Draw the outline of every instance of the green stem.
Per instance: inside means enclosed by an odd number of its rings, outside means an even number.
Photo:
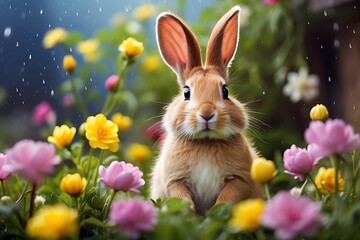
[[[306,185],[307,185],[308,181],[308,179],[306,179],[303,184],[300,190],[300,196],[302,196]]]
[[[317,195],[317,199],[320,200],[321,194],[317,186],[316,185],[316,184],[313,178],[310,174],[306,174],[307,179],[309,179],[314,186],[316,190]]]
[[[117,84],[115,88],[115,92],[109,92],[109,95],[108,93],[107,98],[101,111],[105,116],[107,116],[111,113],[113,109],[116,105],[116,93],[117,93],[124,88],[124,80],[123,80],[126,70],[126,69],[130,64],[129,58],[122,58],[123,60],[118,73],[118,80]]]
[[[30,198],[29,216],[30,219],[33,215],[34,207],[34,203],[36,192],[36,185],[34,182],[33,185]]]
[[[272,198],[271,197],[268,184],[266,183],[265,182],[264,187],[266,197],[268,200]]]
[[[21,194],[17,200],[16,203],[20,203],[21,201],[24,197],[26,193],[27,187],[28,189],[29,182],[28,180]]]
[[[103,218],[105,219],[108,215],[110,208],[110,207],[117,192],[116,190],[113,190],[113,192],[109,198],[107,200],[104,206],[103,213],[104,213]]]
[[[89,154],[88,164],[86,173],[87,179],[90,179],[91,174],[90,172],[90,168],[92,160],[93,152],[94,151],[93,148],[91,148]]]
[[[3,180],[0,181],[1,182],[1,186],[3,194],[4,197],[6,194],[5,188]]]
[[[99,160],[96,168],[94,179],[94,180],[95,185],[98,177],[98,172],[99,172],[98,170],[101,163],[103,159],[104,155],[104,151],[103,148],[100,152]]]
[[[73,76],[70,72],[68,75],[71,83],[71,87],[72,93],[74,97],[75,101],[75,103],[79,109],[82,114],[85,119],[88,115],[87,111],[83,104],[83,103],[80,99],[80,98],[77,93],[77,91],[73,77]]]
[[[337,160],[334,156],[333,164],[334,162],[335,174],[335,192],[336,196],[338,195],[339,191],[339,175],[338,177],[339,173],[339,163],[338,158]]]
[[[265,234],[264,233],[261,229],[257,229],[259,230],[256,230],[255,235],[256,233],[256,239],[261,240],[265,240],[266,238]]]

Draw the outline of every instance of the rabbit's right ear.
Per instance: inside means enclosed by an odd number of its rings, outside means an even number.
[[[200,47],[194,35],[184,21],[172,13],[165,12],[159,15],[157,19],[156,30],[157,41],[160,52],[164,60],[177,75],[178,76],[178,80],[181,86],[185,86],[185,80],[189,77],[188,75],[192,69],[198,66],[202,66]]]

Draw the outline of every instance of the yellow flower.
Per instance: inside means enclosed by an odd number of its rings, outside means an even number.
[[[315,178],[315,182],[316,186],[321,192],[326,194],[335,192],[335,168],[330,168],[324,169],[326,168],[322,167],[318,170],[318,172]],[[340,191],[344,189],[345,181],[344,181],[339,172],[338,177],[338,187]]]
[[[67,32],[62,28],[54,28],[56,29],[49,30],[45,35],[43,39],[43,44],[44,48],[51,48],[53,47],[57,44],[64,42],[67,36]]]
[[[134,9],[133,14],[135,19],[140,20],[138,21],[143,21],[148,19],[156,14],[156,9],[154,5],[150,4],[144,4]]]
[[[312,108],[310,112],[310,116],[311,120],[315,121],[318,120],[325,120],[329,117],[329,113],[327,107],[321,104],[318,104]]]
[[[260,158],[253,160],[253,162],[251,168],[251,176],[254,181],[261,183],[265,183],[271,180],[276,170],[275,165],[273,161],[267,160],[264,158]]]
[[[98,50],[100,43],[98,40],[94,39],[90,39],[90,40],[83,41],[77,44],[77,51],[83,55],[85,61],[90,62],[96,62],[99,60],[100,56]]]
[[[143,51],[144,50],[143,43],[136,40],[136,39],[130,37],[123,41],[119,47],[119,51],[124,53],[126,56],[131,57],[135,57],[141,54]]]
[[[73,196],[75,196],[82,192],[86,187],[87,183],[86,179],[81,177],[78,173],[74,173],[76,174],[68,174],[64,177],[62,179],[60,183],[60,185],[61,191]]]
[[[78,231],[77,212],[75,209],[69,208],[63,205],[56,205],[54,206],[44,206],[39,209],[32,218],[29,219],[26,228],[26,232],[31,238],[44,239],[58,239],[73,238],[75,239]]]
[[[159,68],[161,61],[159,57],[160,56],[153,54],[155,55],[151,55],[145,58],[142,65],[145,71],[149,72],[153,72],[157,70]]]
[[[53,132],[53,135],[48,137],[47,141],[54,144],[59,148],[64,148],[70,145],[75,135],[76,131],[77,130],[73,127],[69,128],[67,125],[64,125],[60,126],[56,126]]]
[[[148,146],[136,143],[132,144],[131,144],[127,152],[127,155],[130,160],[137,162],[141,162],[148,159],[150,157],[151,153],[150,149]]]
[[[97,115],[88,117],[86,123],[85,128],[86,132],[85,136],[89,141],[90,146],[93,148],[108,149],[113,152],[118,151],[119,147],[118,128],[116,124],[109,120],[102,114]]]
[[[74,71],[76,67],[77,63],[75,59],[72,55],[66,55],[65,57],[64,55],[63,62],[63,66],[64,70],[70,73]]]
[[[119,132],[123,132],[128,130],[132,125],[132,121],[130,117],[126,116],[123,116],[123,115],[119,113],[115,113],[112,117],[112,119],[111,119],[118,127]]]
[[[259,228],[260,224],[260,219],[264,210],[265,204],[264,200],[259,198],[260,199],[250,199],[243,201],[239,203],[233,207],[232,216],[232,217],[228,223],[236,229],[237,229],[241,231],[253,231]]]

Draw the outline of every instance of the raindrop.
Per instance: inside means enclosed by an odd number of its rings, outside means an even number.
[[[19,92],[19,89],[18,88],[14,89],[17,91],[15,92]]]
[[[10,27],[6,27],[4,31],[4,37],[9,37],[11,35],[11,31],[12,31]]]
[[[99,8],[99,12],[102,12],[102,8],[100,6]]]
[[[25,19],[26,17],[26,13],[24,12],[22,12],[20,17],[22,18],[20,19]]]
[[[265,91],[263,91],[262,94],[265,95]]]
[[[350,42],[349,44],[349,48],[351,49],[352,48],[352,44]]]
[[[25,80],[26,79],[22,78],[22,82],[25,82]]]
[[[41,16],[43,14],[43,10],[41,8],[40,13]]]
[[[356,32],[354,28],[353,31],[354,35]]]
[[[309,58],[308,56],[305,57],[307,61]]]
[[[332,80],[330,76],[328,78],[328,82],[332,82],[330,81]]]
[[[84,90],[87,90],[87,88],[88,87],[84,86]]]
[[[337,22],[336,21],[333,25],[333,27],[334,31],[338,31],[339,30],[339,26]]]
[[[19,47],[19,42],[16,42],[16,47]]]
[[[25,105],[25,103],[26,102],[22,101],[22,104]]]
[[[42,83],[45,84],[45,80],[43,79]]]
[[[76,12],[76,16],[79,16],[79,14],[80,13]]]
[[[51,94],[50,92],[51,96],[54,96],[54,90],[51,90]]]
[[[353,110],[357,109],[356,108],[354,104],[353,106]]]
[[[320,48],[323,49],[323,47],[324,46],[320,45]]]
[[[71,45],[69,48],[69,52],[72,53],[72,50],[73,52]]]
[[[89,79],[91,83],[93,81],[94,80],[90,77]]]
[[[324,16],[327,16],[327,12],[328,11],[324,10]]]
[[[335,48],[339,48],[340,44],[340,41],[337,39],[335,39],[334,42],[334,46]]]
[[[125,11],[126,12],[130,11],[129,10],[126,6]]]
[[[333,104],[334,105],[336,105],[336,101],[334,99]]]
[[[29,58],[30,61],[32,59],[32,55],[30,53]]]
[[[308,25],[310,25],[310,22],[307,22]]]

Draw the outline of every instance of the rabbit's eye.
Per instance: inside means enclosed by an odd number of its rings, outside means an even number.
[[[187,86],[185,86],[184,89],[184,96],[185,100],[190,100],[190,88]]]
[[[228,99],[228,91],[225,85],[222,87],[222,91],[223,99]]]

